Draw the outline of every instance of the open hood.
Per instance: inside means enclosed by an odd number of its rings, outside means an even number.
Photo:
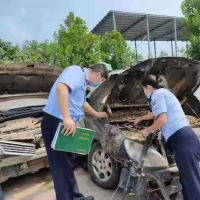
[[[107,99],[106,103],[111,104],[142,104],[147,102],[147,101],[142,88],[141,83],[142,80],[146,74],[164,75],[168,82],[169,87],[176,96],[181,101],[188,99],[196,91],[200,84],[200,63],[196,61],[190,59],[179,57],[167,57],[165,58],[160,58],[150,59],[140,63],[134,66],[120,74],[117,79]]]

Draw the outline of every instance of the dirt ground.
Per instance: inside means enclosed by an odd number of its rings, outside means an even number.
[[[50,173],[48,169],[44,170],[42,170],[38,173],[12,179],[2,184],[2,186],[4,193],[5,200],[56,200],[52,181]],[[105,190],[97,186],[92,182],[91,181],[89,175],[81,169],[77,169],[75,173],[77,178],[78,184],[81,192],[86,196],[91,195],[95,196],[95,200],[110,200],[111,197],[114,192],[115,191],[109,190]],[[122,196],[120,191],[114,196],[113,200],[121,200]]]

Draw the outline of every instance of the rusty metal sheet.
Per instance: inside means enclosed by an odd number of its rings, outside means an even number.
[[[196,61],[187,58],[177,57],[168,57],[164,58],[160,58],[150,59],[140,63],[123,72],[123,73],[119,75],[117,81],[116,81],[106,102],[110,105],[116,103],[126,104],[133,103],[137,104],[146,103],[146,98],[143,91],[141,84],[142,79],[144,78],[146,74],[164,75],[168,82],[170,88],[178,98],[181,102],[185,98],[193,94],[200,84],[200,62]]]
[[[24,119],[17,120],[13,120],[6,122],[2,124],[0,124],[0,135],[8,134],[13,133],[18,133],[25,130],[33,130],[40,129],[41,124],[40,119],[38,120],[34,118],[22,118]]]
[[[46,105],[47,99],[39,98],[22,98],[20,99],[10,100],[2,102],[0,102],[0,111],[3,112],[13,109],[29,107],[36,106],[44,106]]]
[[[33,67],[28,65],[26,67],[19,64],[15,64],[14,66],[0,66],[0,95],[7,94],[32,93],[45,92],[49,92],[53,84],[58,77],[61,73],[62,69],[57,68],[43,65],[44,66],[38,66],[38,67],[33,65]]]
[[[35,134],[37,134],[41,133],[41,130],[31,130],[29,131],[25,131],[17,133],[13,133],[4,135],[0,135],[0,137],[2,140],[13,141],[20,141],[31,140],[35,140]]]
[[[47,93],[43,92],[45,93],[40,92],[42,93],[34,93],[18,94],[4,95],[0,95],[0,102],[15,100],[20,99],[36,98],[38,98],[47,99],[49,95],[49,93],[45,92]]]

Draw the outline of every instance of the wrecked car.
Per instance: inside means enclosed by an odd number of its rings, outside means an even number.
[[[157,132],[148,137],[146,140],[140,135],[139,131],[152,122],[142,122],[139,127],[135,128],[129,121],[146,114],[148,109],[147,100],[144,94],[141,84],[142,79],[148,74],[164,75],[168,82],[170,90],[175,94],[181,103],[190,123],[196,133],[200,138],[200,106],[199,99],[193,94],[196,94],[200,85],[200,66],[199,62],[185,58],[175,57],[162,58],[152,59],[142,62],[114,77],[102,83],[91,95],[88,101],[93,108],[97,110],[105,111],[109,113],[109,119],[104,119],[92,118],[87,116],[83,119],[85,127],[95,130],[95,138],[88,157],[88,165],[90,174],[93,181],[101,187],[107,189],[116,188],[123,178],[120,179],[121,172],[126,172],[129,178],[125,180],[125,190],[126,195],[134,195],[142,199],[161,200],[175,200],[182,199],[181,190],[179,179],[178,169],[175,162],[174,155],[168,147],[162,136],[162,132]]]
[[[61,69],[37,63],[22,63],[16,64],[0,65],[0,183],[4,182],[10,178],[19,176],[30,173],[34,173],[40,170],[40,169],[48,167],[48,163],[47,156],[42,137],[40,125],[43,114],[42,110],[46,103],[48,96],[48,94],[53,84],[61,72]],[[3,193],[0,187],[0,200],[3,200]]]

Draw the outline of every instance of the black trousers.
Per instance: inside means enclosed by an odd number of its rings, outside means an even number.
[[[45,114],[41,123],[42,134],[44,141],[48,157],[48,159],[53,180],[55,189],[56,195],[57,200],[83,200],[85,199],[83,195],[79,192],[78,186],[75,178],[74,173],[75,155],[71,153],[56,151],[51,148],[51,144],[55,134],[57,128],[60,121],[60,119],[54,117],[46,113]]]
[[[200,170],[199,166],[200,150],[200,143],[197,136],[191,127],[187,126],[182,128],[173,134],[167,141],[171,149],[174,150],[175,154],[175,158],[179,171],[180,177],[180,181],[182,185],[183,191],[182,189],[184,200],[200,200]]]

